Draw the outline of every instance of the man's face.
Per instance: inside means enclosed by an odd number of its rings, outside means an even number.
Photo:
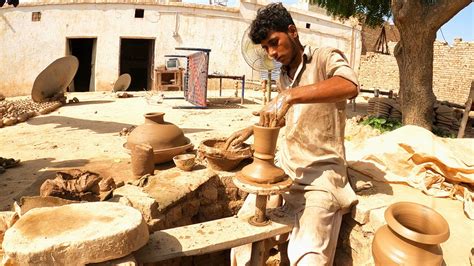
[[[297,53],[296,52],[297,47],[296,43],[296,39],[297,34],[290,30],[289,32],[285,32],[271,31],[268,35],[266,39],[262,40],[261,44],[262,48],[266,51],[269,56],[278,61],[284,65],[289,65],[295,58]]]

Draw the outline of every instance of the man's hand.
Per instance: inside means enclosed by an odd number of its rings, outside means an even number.
[[[235,132],[228,138],[227,139],[226,144],[225,142],[224,150],[226,150],[230,147],[229,146],[235,147],[240,145],[245,141],[252,135],[253,135],[253,126],[251,126],[246,128],[245,128]]]
[[[265,127],[275,127],[284,125],[284,118],[286,114],[291,106],[290,100],[290,95],[288,89],[279,93],[277,97],[264,106],[260,113],[260,120],[259,125]]]

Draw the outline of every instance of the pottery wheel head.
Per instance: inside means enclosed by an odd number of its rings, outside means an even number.
[[[67,86],[71,83],[77,71],[79,65],[79,61],[76,57],[71,55],[57,59],[44,69],[36,78],[33,85],[32,92],[32,97],[33,101],[38,102],[42,102],[46,101],[50,98],[64,91]]]
[[[115,82],[113,90],[114,92],[121,91],[126,91],[130,85],[131,81],[131,76],[127,73],[120,75],[116,82]]]

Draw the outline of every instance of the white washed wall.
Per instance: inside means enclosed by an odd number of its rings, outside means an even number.
[[[23,3],[17,8],[0,8],[0,92],[7,96],[26,95],[30,93],[35,78],[49,63],[66,54],[66,39],[73,37],[90,37],[97,38],[95,69],[95,90],[100,91],[111,90],[113,85],[119,74],[119,59],[120,37],[133,38],[155,38],[155,66],[164,64],[164,54],[180,54],[174,47],[198,47],[211,49],[209,70],[231,75],[240,75],[245,74],[248,79],[259,79],[259,74],[251,70],[244,61],[240,52],[240,44],[243,33],[255,15],[256,10],[263,5],[247,2],[241,2],[239,7],[233,8],[178,3],[165,5],[142,0],[139,5],[131,1],[115,1],[120,2],[89,0],[75,1],[62,1],[55,0],[48,2]],[[360,53],[360,31],[349,26],[332,20],[323,14],[289,8],[299,29],[302,41],[314,45],[328,45],[336,47],[344,51],[349,59],[354,61],[355,69],[358,69]],[[135,8],[145,8],[145,17],[141,19],[134,18]],[[41,11],[41,21],[32,23],[31,18],[33,11]],[[176,27],[176,18],[178,18],[178,37],[172,37]],[[311,29],[305,29],[306,23],[311,23]]]

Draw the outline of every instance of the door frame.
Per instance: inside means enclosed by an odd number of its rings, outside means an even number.
[[[96,91],[96,82],[95,78],[96,72],[95,70],[97,50],[97,43],[98,37],[96,36],[67,36],[66,39],[66,43],[65,54],[66,56],[71,55],[72,55],[72,53],[70,45],[70,40],[79,39],[93,39],[92,51],[91,58],[91,75],[89,85],[89,92],[93,92]],[[71,88],[72,92],[75,92],[74,85],[74,78],[68,88]]]
[[[150,91],[154,89],[155,83],[154,71],[155,65],[155,53],[156,41],[156,37],[148,37],[126,36],[120,36],[119,41],[118,59],[117,78],[121,75],[121,58],[122,40],[124,39],[128,39],[147,40],[151,41],[151,44],[149,48],[148,54],[149,58],[148,59],[148,63],[147,63],[150,69],[148,70],[147,77],[147,90]]]

